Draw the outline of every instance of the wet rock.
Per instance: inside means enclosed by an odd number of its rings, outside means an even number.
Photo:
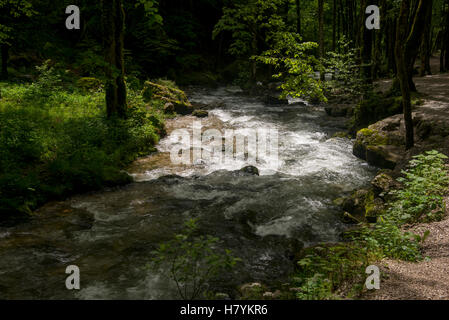
[[[366,149],[366,161],[371,165],[381,168],[394,169],[399,161],[401,160],[403,152],[402,148],[390,145],[383,146],[368,146]]]
[[[378,174],[371,182],[372,187],[373,186],[375,194],[377,195],[381,195],[382,197],[386,195],[391,191],[400,187],[400,184],[391,176],[392,172],[388,170]]]
[[[166,83],[155,83],[148,81],[144,82],[144,87],[142,91],[142,96],[147,103],[153,99],[161,100],[167,103],[173,104],[173,108],[176,113],[183,115],[191,114],[193,111],[193,106],[188,100],[185,92],[177,88],[174,84]]]
[[[197,109],[193,111],[192,116],[194,116],[199,118],[203,118],[208,117],[209,114],[208,111],[200,109]]]
[[[342,216],[342,221],[349,224],[357,224],[361,222],[375,222],[378,216],[379,216],[384,212],[385,208],[384,201],[380,198],[376,196],[373,190],[362,189],[356,191],[350,196],[344,199],[342,206],[344,212]]]
[[[245,176],[248,175],[259,176],[259,171],[257,167],[251,166],[247,166],[243,168],[234,172],[235,174],[240,176],[241,175]]]
[[[174,113],[174,107],[173,103],[169,102],[167,102],[164,106],[163,110],[165,114],[169,114]]]
[[[351,213],[351,214],[359,217],[363,217],[365,212],[365,202],[366,198],[369,193],[369,190],[363,189],[355,191],[351,196],[350,196],[346,198],[343,200],[342,209],[346,212]]]
[[[350,224],[356,224],[360,223],[360,221],[348,212],[344,212],[342,217],[342,221],[345,223]]]
[[[281,96],[274,94],[269,94],[265,96],[265,103],[269,105],[284,105],[289,103],[288,100],[289,99],[281,98],[279,97]]]
[[[371,165],[379,167],[379,168],[394,169],[396,165],[400,160],[404,151],[404,147],[399,145],[399,142],[402,142],[402,137],[398,142],[396,135],[387,134],[386,130],[379,130],[378,126],[373,125],[367,128],[360,130],[357,134],[356,140],[353,146],[353,154],[358,157],[366,161]]]
[[[365,214],[366,220],[370,223],[374,223],[376,222],[378,217],[382,215],[385,211],[385,206],[383,200],[379,198],[376,198],[372,200],[368,198],[365,208]]]

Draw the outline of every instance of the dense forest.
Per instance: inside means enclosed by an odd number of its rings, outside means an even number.
[[[449,278],[440,267],[449,261],[429,245],[442,248],[449,244],[447,223],[449,127],[449,0],[104,0],[98,1],[0,0],[0,38],[1,56],[0,97],[0,250],[0,299],[102,298],[199,299],[449,299]],[[249,164],[251,138],[241,161],[217,165],[209,157],[190,165],[175,165],[167,147],[176,147],[176,129],[194,130],[197,123],[214,130],[279,130],[279,159],[268,157]],[[379,287],[365,279],[371,266],[382,266],[387,258],[397,272],[409,261],[406,271],[434,279],[437,284],[413,284],[407,295],[401,290],[408,278],[398,273]],[[89,274],[78,296],[58,284],[68,264],[79,266]],[[46,289],[33,288],[34,280],[18,289],[14,286],[24,263],[36,265]],[[124,261],[124,256],[142,266],[139,273]],[[78,248],[72,251],[60,245],[65,239]],[[195,154],[195,145],[188,147],[188,159]],[[159,283],[154,274],[165,275],[166,282]],[[126,280],[112,280],[130,272]],[[220,137],[218,151],[226,149]],[[50,273],[62,275],[49,281]],[[150,285],[142,289],[144,277]]]

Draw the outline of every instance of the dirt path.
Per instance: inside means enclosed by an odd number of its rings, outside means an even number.
[[[428,229],[431,233],[423,245],[423,256],[427,257],[424,261],[417,263],[404,262],[386,259],[378,266],[381,270],[381,277],[380,290],[370,291],[363,295],[361,299],[369,300],[449,300],[449,216],[444,221],[427,224],[422,224],[408,230],[421,235]]]
[[[423,256],[428,258],[418,263],[412,263],[385,259],[379,265],[382,274],[381,279],[380,290],[370,291],[363,294],[361,299],[370,300],[422,300],[426,299],[439,300],[449,300],[449,215],[444,221],[427,224],[420,224],[408,230],[421,235],[428,229],[431,233],[423,245]],[[418,91],[424,94],[425,103],[417,109],[415,114],[420,114],[430,118],[449,119],[449,73],[439,75],[437,62],[433,59],[431,64],[435,75],[423,77],[416,77],[415,81]],[[378,88],[383,91],[389,88],[392,80],[381,80]],[[446,199],[447,207],[449,213],[449,198]]]

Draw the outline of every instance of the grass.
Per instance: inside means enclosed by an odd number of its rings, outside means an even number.
[[[30,84],[0,82],[0,220],[27,214],[51,199],[62,199],[74,193],[89,191],[104,187],[128,183],[132,180],[122,169],[139,156],[151,152],[164,130],[162,104],[159,100],[145,103],[139,91],[128,89],[129,116],[126,120],[106,118],[104,93],[101,89],[91,90],[62,83],[60,75],[52,68],[45,66],[41,68],[38,80]]]

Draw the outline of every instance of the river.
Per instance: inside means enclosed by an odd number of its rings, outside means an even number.
[[[246,165],[244,161],[221,164],[200,161],[192,165],[175,165],[170,161],[169,152],[176,142],[170,134],[174,129],[190,127],[195,119],[189,116],[167,121],[169,136],[161,140],[158,146],[159,153],[138,160],[127,171],[135,177],[135,182],[129,185],[76,196],[65,201],[49,203],[35,212],[30,220],[15,226],[0,228],[0,299],[169,299],[178,298],[175,284],[146,267],[151,257],[151,253],[160,243],[170,239],[183,228],[183,223],[190,218],[197,218],[200,233],[219,237],[223,242],[219,245],[229,249],[242,260],[233,271],[220,276],[211,289],[235,296],[234,286],[248,282],[261,281],[269,285],[285,282],[293,269],[292,255],[298,247],[339,240],[339,235],[347,227],[339,220],[339,209],[333,205],[333,199],[367,184],[374,175],[374,169],[352,155],[352,143],[349,139],[331,138],[333,134],[344,129],[344,120],[327,116],[322,107],[304,104],[266,105],[260,98],[243,96],[236,90],[220,88],[215,90],[197,89],[190,93],[191,101],[212,105],[208,117],[200,120],[204,127],[223,129],[275,129],[278,133],[278,162],[274,167],[272,158],[262,159],[257,165],[261,175],[243,174],[237,171]],[[81,289],[70,291],[65,288],[65,270],[68,265],[77,265],[81,272]]]

